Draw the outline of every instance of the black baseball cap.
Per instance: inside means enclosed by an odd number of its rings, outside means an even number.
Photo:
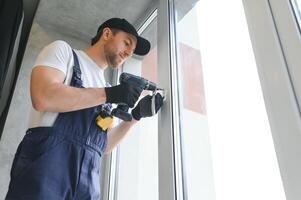
[[[111,18],[106,21],[99,26],[96,36],[93,38],[92,39],[92,45],[97,42],[103,29],[107,27],[110,28],[118,29],[130,34],[134,35],[137,39],[137,42],[136,47],[134,51],[134,54],[141,55],[141,56],[145,55],[149,52],[150,48],[150,42],[146,39],[139,36],[136,30],[133,25],[130,24],[127,20],[119,18]]]

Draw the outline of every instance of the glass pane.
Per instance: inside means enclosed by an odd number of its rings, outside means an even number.
[[[300,10],[301,6],[301,0],[291,0],[292,6],[293,6],[293,10],[294,10],[297,21],[299,25],[299,29],[301,29],[301,14]]]
[[[187,194],[188,200],[198,200],[202,199],[211,200],[216,199],[247,200],[285,199],[275,152],[261,90],[259,79],[246,23],[242,1],[220,1],[202,0],[198,1],[188,0],[183,1],[177,0],[175,6],[177,22],[177,36],[178,60],[181,75],[182,119],[182,132]]]
[[[128,135],[120,145],[119,148],[119,168],[117,192],[117,200],[129,200],[127,199],[136,200],[158,200],[158,121],[157,116],[141,119],[130,131]],[[142,36],[150,40],[152,48],[149,54],[144,57],[134,57],[126,62],[123,71],[141,76],[156,83],[157,81],[157,40],[156,42],[157,34],[157,22],[155,18],[142,34]]]
[[[215,199],[212,166],[209,137],[208,123],[204,88],[203,73],[201,58],[201,53],[199,45],[199,36],[197,26],[197,12],[194,0],[184,1],[176,1],[177,37],[178,56],[179,72],[181,75],[182,101],[181,115],[182,123],[182,134],[184,155],[184,160],[186,179],[187,199],[192,200],[198,200],[202,199],[211,200]]]

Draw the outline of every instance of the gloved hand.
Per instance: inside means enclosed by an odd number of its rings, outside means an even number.
[[[128,105],[131,109],[134,106],[140,95],[143,90],[143,87],[141,86],[133,86],[129,84],[125,83],[123,83],[116,86],[110,87],[105,87],[106,97],[106,103],[124,103]]]
[[[132,110],[132,114],[133,118],[139,121],[142,117],[149,117],[153,115],[152,112],[151,108],[152,102],[152,96],[148,95],[144,97],[139,101],[139,102],[136,107]],[[161,107],[162,107],[163,103],[163,98],[160,93],[157,93],[155,96],[155,112],[156,114]]]

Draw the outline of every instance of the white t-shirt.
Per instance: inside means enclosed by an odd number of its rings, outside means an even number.
[[[65,74],[65,78],[64,85],[70,85],[73,69],[74,63],[73,58],[72,49],[68,43],[59,40],[54,42],[43,48],[43,49],[38,56],[34,66],[45,66],[52,67],[61,71]],[[82,74],[81,78],[83,83],[83,87],[87,88],[92,87],[104,87],[108,86],[108,82],[107,84],[104,77],[104,70],[99,67],[84,51],[78,50],[74,50],[78,57],[80,67]],[[29,120],[29,128],[40,126],[53,126],[54,122],[58,115],[58,113],[50,112],[38,112],[32,107]]]

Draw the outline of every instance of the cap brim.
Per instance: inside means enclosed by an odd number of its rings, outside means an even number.
[[[134,54],[142,56],[147,54],[150,50],[150,48],[151,46],[149,41],[139,36],[136,36],[137,40],[137,44],[135,49]]]

